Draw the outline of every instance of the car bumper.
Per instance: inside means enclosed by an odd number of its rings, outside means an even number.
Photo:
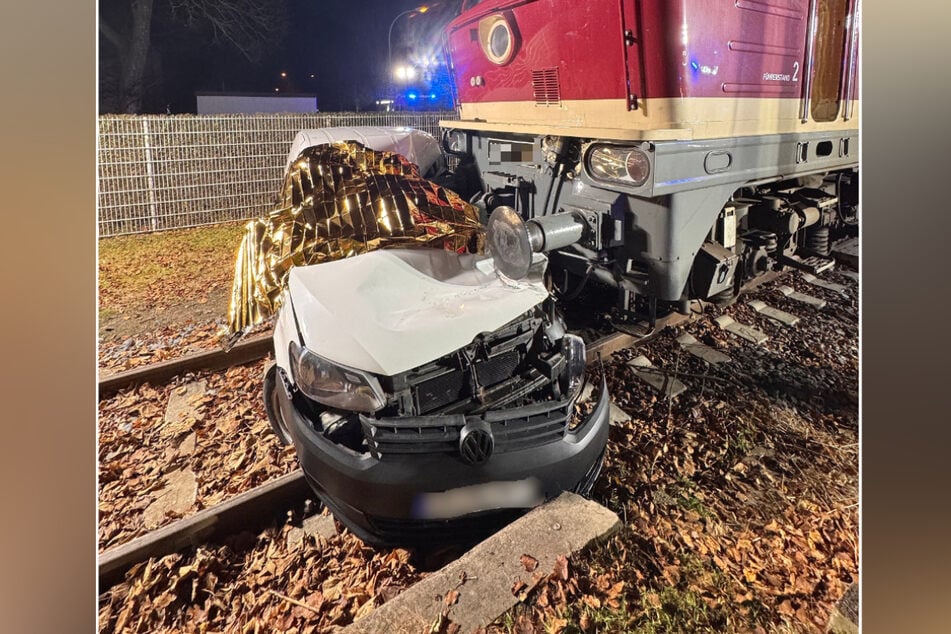
[[[278,368],[273,379],[264,383],[272,426],[294,444],[303,471],[312,488],[338,519],[363,540],[378,545],[406,545],[464,541],[482,537],[488,531],[501,527],[539,502],[555,497],[564,491],[587,492],[598,475],[608,435],[610,398],[604,380],[599,399],[591,414],[569,431],[565,425],[556,440],[544,439],[544,444],[534,446],[520,434],[515,434],[516,443],[498,431],[496,451],[482,464],[467,464],[452,443],[429,451],[424,443],[404,443],[401,454],[388,453],[374,443],[370,452],[359,453],[337,444],[318,432],[299,405],[301,399]],[[570,406],[563,404],[543,404],[473,417],[421,417],[412,421],[436,424],[488,419],[491,430],[508,429],[509,436],[540,418],[570,411]],[[535,491],[534,501],[526,502],[526,489]]]

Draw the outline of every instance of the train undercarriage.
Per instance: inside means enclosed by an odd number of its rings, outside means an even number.
[[[479,207],[495,258],[512,262],[507,274],[517,277],[530,252],[546,251],[550,260],[549,282],[556,296],[567,304],[592,283],[617,290],[610,317],[616,323],[644,321],[651,325],[660,317],[671,312],[689,313],[691,300],[730,302],[745,284],[769,272],[795,268],[818,274],[832,267],[831,246],[838,239],[858,235],[858,134],[847,131],[809,135],[771,135],[748,139],[630,143],[545,136],[497,135],[450,129],[444,137],[444,148],[458,159],[458,167],[442,181]]]

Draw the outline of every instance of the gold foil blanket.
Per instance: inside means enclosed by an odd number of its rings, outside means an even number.
[[[226,347],[234,344],[246,330],[277,312],[290,268],[340,259],[382,248],[403,247],[426,247],[473,253],[482,252],[485,237],[477,210],[453,192],[420,177],[417,166],[398,153],[371,150],[353,141],[319,145],[307,148],[291,165],[285,178],[277,207],[265,217],[249,222],[236,258],[234,279],[227,324],[222,334]]]

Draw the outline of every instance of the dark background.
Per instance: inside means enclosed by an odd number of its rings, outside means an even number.
[[[375,100],[392,95],[387,61],[389,29],[392,23],[393,65],[410,57],[439,53],[443,26],[458,12],[463,0],[424,2],[417,0],[282,0],[275,2],[287,11],[282,15],[275,11],[274,22],[280,23],[282,34],[262,41],[258,59],[248,60],[234,45],[216,40],[209,22],[201,20],[186,25],[182,11],[174,11],[174,0],[154,0],[150,45],[145,75],[145,94],[139,113],[181,113],[196,112],[195,92],[274,93],[277,87],[281,93],[316,94],[320,111],[361,110],[376,108]],[[116,95],[123,51],[99,30],[99,114],[121,111]],[[130,0],[101,0],[100,20],[121,36],[128,36],[131,29]],[[448,105],[443,99],[449,88],[441,77],[433,89],[439,92],[440,104],[419,101],[414,107]],[[430,8],[425,13],[405,15],[394,21],[400,13],[424,5]]]

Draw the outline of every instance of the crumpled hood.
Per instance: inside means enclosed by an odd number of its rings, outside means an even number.
[[[468,344],[480,333],[493,331],[549,297],[539,273],[544,270],[543,255],[531,275],[515,283],[498,279],[491,257],[459,254],[438,249],[391,249],[376,251],[319,265],[294,267],[289,274],[290,298],[304,345],[317,354],[337,363],[385,376],[395,375],[439,358]]]

